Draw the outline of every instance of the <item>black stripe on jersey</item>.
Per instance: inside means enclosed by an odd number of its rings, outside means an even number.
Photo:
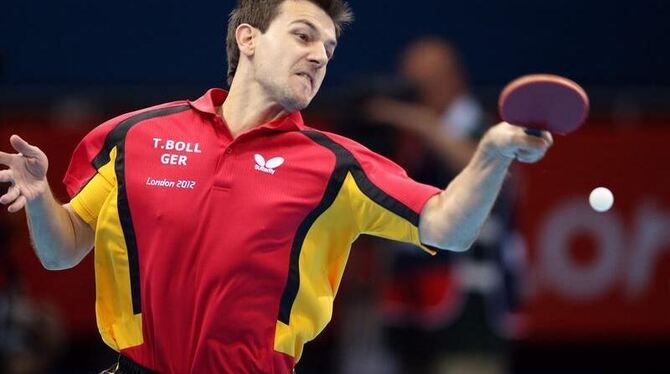
[[[321,201],[300,225],[292,245],[290,257],[289,272],[280,303],[278,320],[289,325],[291,310],[300,285],[299,266],[299,259],[304,240],[309,229],[320,215],[332,204],[340,190],[348,172],[350,172],[361,191],[372,200],[388,210],[407,220],[417,227],[419,223],[419,214],[414,211],[376,186],[366,175],[360,164],[348,150],[325,135],[319,132],[311,130],[302,131],[302,133],[317,143],[333,152],[336,157],[336,164],[335,169],[329,180],[323,197]]]
[[[372,200],[386,209],[407,220],[414,225],[418,227],[420,215],[398,200],[389,195],[373,183],[365,173],[362,167],[356,158],[344,147],[322,133],[311,130],[302,132],[319,144],[329,149],[335,154],[338,159],[342,158],[347,165],[361,191]]]
[[[185,111],[191,109],[190,105],[179,105],[175,106],[146,111],[130,117],[120,122],[106,137],[103,148],[93,160],[92,163],[96,170],[110,162],[110,153],[113,148],[117,148],[115,167],[118,189],[118,197],[117,204],[120,221],[126,244],[129,263],[130,280],[133,314],[141,313],[140,279],[139,268],[138,248],[128,200],[125,178],[125,141],[128,131],[134,126],[142,121],[158,117],[165,116]]]
[[[331,206],[337,196],[346,177],[349,167],[346,157],[342,154],[340,150],[333,150],[336,155],[336,164],[333,172],[327,184],[324,194],[321,201],[307,216],[300,225],[292,244],[290,257],[289,270],[287,280],[280,303],[280,307],[278,320],[288,325],[292,306],[296,298],[300,283],[299,268],[299,258],[304,241],[308,231],[319,216]],[[312,139],[312,131],[302,132]]]

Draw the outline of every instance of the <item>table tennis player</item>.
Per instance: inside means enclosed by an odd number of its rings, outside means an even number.
[[[91,131],[76,148],[64,180],[72,200],[62,205],[53,198],[46,177],[48,159],[40,149],[15,135],[9,140],[16,153],[0,153],[0,181],[12,184],[0,201],[11,213],[25,209],[36,254],[48,270],[73,268],[95,247],[96,300],[97,325],[105,343],[120,353],[119,362],[106,372],[118,373],[291,373],[305,345],[323,330],[331,318],[333,303],[353,240],[365,233],[416,244],[430,254],[432,247],[463,252],[474,241],[495,200],[512,161],[529,163],[539,161],[553,142],[548,132],[530,136],[521,128],[502,122],[485,133],[467,167],[443,190],[410,180],[400,167],[349,139],[307,127],[300,114],[319,90],[343,26],[353,18],[347,4],[340,0],[240,0],[229,20],[227,42],[230,90],[212,89],[195,101],[177,101],[118,116]]]

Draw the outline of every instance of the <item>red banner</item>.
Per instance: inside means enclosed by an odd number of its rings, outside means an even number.
[[[530,271],[527,283],[529,297],[525,315],[528,337],[540,339],[603,339],[641,337],[651,338],[670,337],[670,129],[663,128],[611,130],[606,127],[588,127],[566,137],[556,137],[554,146],[544,160],[534,165],[520,167],[516,172],[520,176],[518,213],[520,228],[526,238],[529,252]],[[614,193],[614,207],[605,213],[598,213],[589,206],[588,198],[591,191],[600,185],[608,188]]]

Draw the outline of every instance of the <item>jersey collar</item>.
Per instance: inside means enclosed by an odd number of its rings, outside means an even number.
[[[216,108],[223,104],[229,92],[219,88],[211,88],[202,96],[196,100],[188,102],[192,107],[202,112],[217,115],[217,112]],[[300,112],[293,112],[281,118],[274,120],[263,125],[265,127],[281,130],[303,130],[305,127],[302,116]]]

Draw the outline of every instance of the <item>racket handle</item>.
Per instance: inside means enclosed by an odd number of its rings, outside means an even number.
[[[542,137],[542,130],[533,128],[526,128],[524,131],[525,133],[529,135],[538,137]]]

